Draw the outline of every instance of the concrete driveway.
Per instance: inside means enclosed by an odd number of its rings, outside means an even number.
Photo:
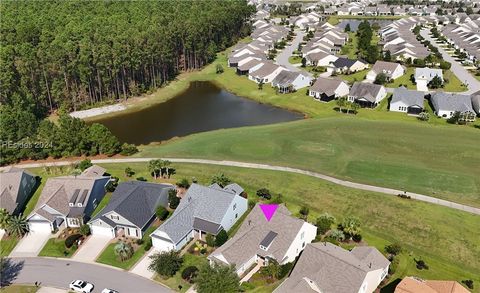
[[[47,231],[32,231],[22,238],[13,250],[10,255],[10,257],[30,257],[37,256],[40,252],[45,244],[53,235],[53,234]]]
[[[149,279],[153,278],[154,274],[152,271],[148,270],[148,267],[151,261],[150,256],[157,252],[153,247],[152,247],[148,253],[130,270],[130,272],[135,274]]]
[[[87,262],[94,262],[98,256],[112,239],[111,237],[100,235],[92,235],[82,244],[81,244],[79,248],[73,256],[72,259],[76,261]]]

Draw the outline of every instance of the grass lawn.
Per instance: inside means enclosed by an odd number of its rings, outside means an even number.
[[[367,69],[360,71],[350,74],[337,75],[336,78],[339,78],[345,81],[349,84],[351,85],[355,82],[364,80],[366,77],[366,76],[370,69]]]
[[[182,292],[186,292],[191,285],[187,282],[182,279],[181,274],[184,269],[189,266],[195,266],[198,268],[203,265],[209,263],[205,256],[198,256],[188,253],[184,254],[184,261],[180,269],[173,277],[169,278],[164,278],[159,275],[155,275],[154,279],[162,283],[175,290]],[[179,285],[181,285],[183,289],[179,290]]]
[[[182,178],[196,177],[200,184],[208,184],[214,174],[223,173],[244,187],[250,199],[256,199],[255,191],[264,187],[275,193],[280,193],[292,213],[297,214],[300,207],[306,204],[310,209],[309,221],[313,221],[321,212],[328,212],[334,215],[339,221],[348,214],[359,217],[362,223],[362,234],[365,241],[383,251],[384,245],[396,242],[401,243],[405,252],[400,258],[401,264],[396,276],[414,275],[426,278],[461,280],[471,278],[477,285],[480,281],[477,273],[480,269],[480,247],[477,243],[480,236],[478,228],[479,216],[443,207],[412,200],[408,200],[386,195],[341,187],[324,181],[306,176],[281,172],[195,164],[174,164],[177,172],[173,179],[167,180],[158,179],[157,182],[174,182]],[[154,181],[147,173],[147,163],[134,163],[130,164],[104,164],[110,173],[122,180],[126,180],[123,174],[125,167],[129,166],[139,175]],[[431,267],[428,271],[418,271],[414,265],[412,257],[421,258]],[[168,280],[163,282],[175,289],[178,284]]]
[[[19,241],[19,239],[15,237],[8,237],[4,236],[0,241],[0,257],[5,257],[9,255]]]
[[[111,198],[112,194],[112,192],[107,192],[104,197],[97,206],[93,212],[91,217],[93,218],[93,217],[97,214],[107,205]]]
[[[348,58],[353,59],[357,59],[357,53],[356,55],[357,49],[357,44],[358,40],[355,32],[348,32],[349,39],[347,43],[341,48],[341,50],[340,54],[343,55],[347,55]]]
[[[385,85],[387,87],[393,88],[397,88],[401,86],[405,86],[409,89],[416,90],[416,85],[410,80],[410,76],[415,73],[415,68],[413,67],[408,67],[404,75],[403,75],[396,79],[392,82]]]
[[[289,63],[293,64],[297,64],[302,62],[302,57],[298,56],[290,56],[288,60],[289,62]]]
[[[65,240],[63,239],[52,238],[47,241],[47,242],[39,254],[39,256],[56,257],[68,258],[72,257],[72,256],[76,250],[76,248],[72,247],[69,249],[65,247]]]
[[[117,242],[112,243],[107,246],[96,260],[97,262],[117,267],[127,270],[131,269],[142,257],[146,252],[144,248],[146,241],[151,233],[157,228],[151,225],[145,232],[143,237],[144,243],[138,247],[138,248],[134,253],[131,258],[125,261],[120,261],[116,254],[115,256],[114,248]]]
[[[478,163],[480,159],[479,130],[472,127],[433,126],[419,121],[415,123],[396,121],[373,121],[344,114],[342,118],[309,119],[295,122],[264,126],[221,130],[193,135],[160,145],[150,145],[141,148],[141,152],[134,156],[145,157],[169,157],[202,158],[218,160],[233,160],[296,167],[320,172],[354,181],[426,194],[440,198],[480,207],[480,178],[478,171]],[[374,115],[381,110],[365,110],[365,112]]]
[[[443,74],[445,79],[449,81],[444,85],[443,90],[449,92],[462,92],[468,90],[468,89],[463,83],[463,81],[460,81],[457,77],[453,72],[449,70],[445,70]]]
[[[26,285],[21,285],[13,284],[11,285],[0,289],[0,292],[5,293],[33,293],[38,291],[38,288],[34,286]]]

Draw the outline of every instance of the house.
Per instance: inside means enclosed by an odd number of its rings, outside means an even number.
[[[295,292],[302,293],[307,292],[338,293],[374,292],[387,275],[390,263],[376,248],[367,246],[356,247],[349,251],[326,241],[308,244],[296,264],[290,275],[274,292],[279,293]]]
[[[318,100],[326,102],[330,101],[339,97],[347,96],[349,93],[349,86],[343,81],[339,79],[336,79],[319,77],[312,86],[309,90],[309,96],[313,97]]]
[[[376,62],[372,68],[367,74],[366,79],[374,82],[378,74],[383,73],[387,78],[387,80],[393,80],[405,74],[405,67],[398,63],[382,61],[376,61]]]
[[[316,66],[325,67],[329,65],[330,63],[334,62],[339,58],[336,56],[320,50],[316,52],[308,53],[305,57],[306,61],[306,65]]]
[[[423,68],[417,68],[416,67],[414,76],[417,87],[417,90],[422,91],[428,91],[428,85],[431,80],[436,76],[440,77],[443,82],[443,74],[441,69]]]
[[[36,185],[36,176],[26,170],[10,166],[6,168],[4,172],[0,173],[0,208],[5,209],[9,214],[14,215],[18,214],[22,212],[26,203],[31,195]]]
[[[248,215],[235,235],[224,244],[213,252],[208,258],[211,264],[216,263],[226,265],[234,265],[238,275],[242,275],[255,263],[261,266],[268,265],[270,260],[275,260],[282,265],[294,261],[307,244],[312,242],[315,238],[317,229],[314,225],[292,216],[288,209],[283,205],[279,205],[271,220],[267,221],[259,205],[256,205]]]
[[[355,60],[342,57],[339,57],[339,58],[330,64],[328,65],[327,70],[329,72],[339,74],[348,74],[363,70],[367,68],[368,68],[368,64],[362,62],[358,60]]]
[[[272,86],[277,88],[279,93],[286,93],[293,92],[310,85],[312,79],[307,73],[303,72],[294,72],[287,70],[282,70],[272,81]]]
[[[157,184],[138,181],[128,181],[119,184],[113,193],[108,205],[104,208],[88,223],[91,229],[92,235],[103,235],[113,238],[122,233],[128,237],[141,239],[145,231],[156,217],[155,212],[159,206],[168,207],[168,192],[174,188],[169,184]]]
[[[415,277],[405,277],[396,287],[394,293],[410,293],[414,292],[431,293],[468,293],[471,292],[462,286],[462,285],[455,281],[429,280],[423,280],[419,278]]]
[[[390,103],[390,111],[398,112],[402,112],[406,113],[410,115],[417,115],[424,111],[424,99],[425,93],[423,92],[413,90],[409,90],[404,87],[400,87],[395,89],[394,90],[391,102]]]
[[[471,96],[472,102],[472,106],[475,111],[479,116],[480,114],[480,90],[479,92],[473,93]]]
[[[452,117],[455,112],[459,112],[462,120],[466,122],[471,122],[475,121],[476,114],[472,107],[472,101],[469,95],[457,94],[441,92],[438,92],[431,95],[431,102],[437,116],[447,119]]]
[[[355,82],[349,92],[348,101],[358,103],[362,107],[369,107],[371,108],[375,107],[386,97],[387,93],[386,88],[380,85],[367,83]]]
[[[94,165],[84,171],[81,175],[75,176],[63,176],[48,179],[44,186],[33,212],[27,218],[29,225],[31,231],[54,231],[62,226],[67,227],[78,227],[84,224],[105,195],[105,187],[110,180],[110,176],[103,176],[105,169]]]
[[[270,61],[265,61],[261,67],[253,71],[249,72],[248,76],[250,80],[254,81],[257,83],[269,83],[282,71],[286,69],[282,67],[275,64]]]
[[[249,61],[237,66],[237,74],[242,75],[246,75],[249,73],[258,69],[262,66],[263,66],[264,62],[263,60],[261,60],[253,59]]]
[[[247,199],[243,197],[245,191],[237,184],[231,184],[222,189],[219,185],[204,186],[196,184],[192,184],[181,200],[179,205],[171,216],[158,228],[151,234],[153,246],[159,251],[179,250],[193,238],[204,239],[207,233],[216,235],[222,230],[228,231],[245,212],[247,209]]]

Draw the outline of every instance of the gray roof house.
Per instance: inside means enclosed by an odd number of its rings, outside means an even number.
[[[330,101],[336,98],[348,95],[349,91],[349,87],[344,81],[339,79],[318,77],[315,82],[309,90],[309,96],[311,96],[318,100],[326,102]]]
[[[278,93],[286,93],[293,92],[305,87],[309,86],[312,79],[311,78],[308,73],[304,72],[294,72],[287,70],[282,70],[272,81],[272,86],[278,89]]]
[[[25,205],[31,195],[36,185],[36,176],[26,170],[9,166],[4,172],[0,173],[0,208],[5,209],[10,214],[18,214],[22,212]]]
[[[218,185],[204,186],[197,184],[192,184],[181,200],[179,205],[171,216],[158,228],[151,234],[153,246],[160,251],[179,250],[193,238],[204,239],[207,233],[216,235],[222,230],[228,231],[245,212],[248,205],[242,188],[237,184],[232,184],[228,185],[223,188]]]
[[[288,209],[283,205],[279,205],[271,220],[267,221],[259,205],[256,205],[248,215],[235,235],[224,244],[213,252],[208,258],[211,264],[215,263],[225,265],[235,265],[237,274],[241,276],[255,263],[259,266],[267,265],[271,259],[275,260],[280,264],[292,262],[300,253],[304,249],[306,244],[312,242],[315,238],[317,229],[314,225],[292,216]]]
[[[374,292],[375,290],[388,273],[390,263],[376,248],[367,246],[359,247],[358,246],[349,251],[328,242],[319,242],[308,244],[304,251],[300,257],[290,275],[274,292],[279,293],[295,292],[302,293],[318,292],[327,293],[343,293]]]
[[[473,93],[471,96],[472,102],[472,106],[474,110],[475,110],[478,115],[480,115],[480,90],[479,92]]]
[[[95,175],[100,169],[96,166],[92,166],[84,171],[81,175],[75,176],[65,176],[49,178],[44,186],[34,210],[27,218],[31,231],[52,231],[62,226],[67,227],[79,227],[87,220],[93,211],[100,202],[106,193],[105,188],[110,179],[110,176]]]
[[[375,107],[386,97],[387,93],[385,87],[380,85],[360,82],[355,82],[349,92],[348,101],[358,103],[362,107],[371,107],[371,108]]]
[[[169,190],[174,189],[173,185],[167,184],[158,184],[139,181],[121,182],[114,192],[108,205],[104,208],[88,223],[91,228],[92,235],[103,235],[113,238],[121,233],[129,237],[138,238],[142,238],[145,231],[150,225],[155,218],[156,209],[160,206],[168,207],[168,194]]]
[[[406,113],[410,115],[418,115],[423,111],[424,107],[424,99],[425,93],[420,91],[409,90],[404,87],[400,87],[395,89],[394,90],[391,102],[390,103],[390,111],[398,112],[402,112]]]
[[[431,95],[431,102],[437,116],[448,119],[453,116],[455,112],[459,112],[461,116],[460,119],[469,122],[474,122],[476,115],[472,107],[472,101],[469,95],[456,94],[440,92],[438,92]]]

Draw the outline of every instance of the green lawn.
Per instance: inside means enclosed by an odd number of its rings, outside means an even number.
[[[100,202],[95,209],[92,214],[92,218],[97,214],[107,205],[111,198],[112,194],[111,192],[107,192],[104,197]]]
[[[0,292],[5,293],[34,293],[38,291],[38,288],[34,286],[26,285],[18,285],[14,284],[0,289]]]
[[[357,59],[357,53],[356,55],[357,49],[357,47],[358,39],[355,32],[348,32],[349,38],[348,42],[341,48],[341,50],[340,54],[343,55],[347,55],[348,58],[353,59]]]
[[[174,164],[178,174],[167,182],[174,182],[181,178],[189,178],[196,177],[200,184],[208,184],[213,174],[224,173],[230,178],[244,187],[250,199],[256,199],[255,193],[257,189],[264,187],[275,193],[280,193],[291,211],[297,215],[300,206],[307,205],[310,209],[309,221],[313,221],[322,212],[332,213],[339,221],[348,214],[361,218],[364,241],[382,250],[385,245],[398,241],[404,248],[405,252],[401,257],[401,268],[395,276],[413,275],[427,278],[461,280],[471,278],[477,285],[480,281],[477,273],[480,269],[480,247],[477,242],[480,236],[478,225],[480,217],[456,210],[412,200],[406,200],[391,196],[342,187],[317,179],[301,175],[280,172],[195,164]],[[110,173],[124,180],[123,170],[128,166],[135,170],[139,176],[151,179],[147,174],[147,163],[133,163],[131,164],[104,164]],[[427,271],[418,271],[414,266],[413,257],[424,259],[431,268]],[[162,281],[173,288],[178,285],[178,280]],[[164,182],[159,178],[156,182]]]
[[[121,262],[114,252],[114,247],[116,243],[112,243],[107,246],[96,260],[97,262],[117,267],[127,270],[131,269],[142,257],[146,252],[144,248],[146,241],[150,235],[157,227],[151,226],[145,231],[143,239],[144,239],[144,243],[135,251],[131,258],[125,261]],[[109,170],[110,173],[110,167]]]
[[[355,73],[349,74],[339,75],[335,77],[338,78],[339,78],[345,81],[349,84],[351,85],[355,82],[364,80],[366,76],[370,69],[366,69]]]
[[[5,235],[0,241],[0,257],[5,257],[9,255],[16,245],[18,243],[19,239],[15,237],[8,237],[8,239]]]
[[[453,72],[449,70],[445,70],[443,74],[445,79],[449,81],[444,85],[443,90],[449,92],[462,92],[468,90],[468,89],[463,83],[463,81],[460,81],[457,77]]]
[[[68,258],[72,257],[72,256],[76,250],[76,248],[72,247],[69,249],[65,247],[65,240],[63,239],[52,238],[47,241],[47,242],[39,254],[39,256],[56,257]]]
[[[403,75],[396,79],[392,82],[385,85],[386,87],[397,88],[401,86],[405,86],[409,89],[416,90],[416,85],[410,80],[410,76],[415,73],[415,68],[413,67],[408,67],[404,75]]]
[[[342,118],[310,119],[294,122],[265,126],[221,130],[193,135],[175,140],[165,144],[145,146],[137,156],[142,157],[168,157],[202,158],[218,160],[234,160],[296,167],[319,172],[358,182],[422,193],[441,198],[480,207],[480,184],[479,167],[480,157],[479,130],[472,127],[433,126],[419,121],[415,123],[396,121],[373,121],[344,114]],[[380,110],[367,110],[372,115],[376,115]]]
[[[180,269],[173,277],[169,278],[164,278],[158,275],[155,275],[154,279],[162,283],[175,290],[182,292],[186,292],[191,285],[187,282],[182,279],[181,274],[184,269],[189,266],[195,266],[198,268],[204,264],[208,264],[208,260],[203,256],[198,256],[188,253],[184,254],[184,261]],[[179,290],[179,285],[181,285],[183,289]]]
[[[293,64],[297,64],[302,62],[302,57],[298,56],[290,56],[288,60],[289,62],[289,63]]]

